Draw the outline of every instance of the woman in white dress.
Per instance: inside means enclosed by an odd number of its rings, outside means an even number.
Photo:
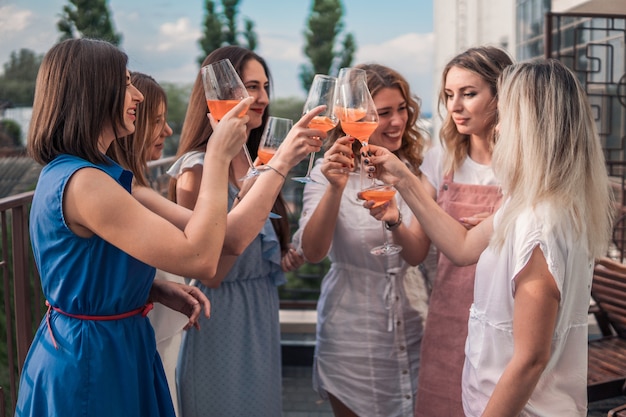
[[[418,246],[418,240],[423,236],[409,209],[399,197],[386,204],[390,207],[383,216],[380,208],[371,208],[374,202],[367,202],[367,211],[356,197],[360,190],[359,161],[360,144],[354,138],[343,136],[332,142],[323,159],[318,160],[311,174],[315,182],[305,184],[302,213],[294,241],[309,261],[318,262],[329,256],[332,265],[323,280],[318,307],[318,318],[314,373],[314,388],[324,399],[329,397],[335,416],[412,416],[419,360],[419,351],[426,306],[426,292],[423,277],[416,266],[425,256],[429,246],[423,244],[423,254],[409,249]],[[358,66],[366,71],[368,85],[379,115],[379,125],[368,142],[384,147],[403,160],[411,177],[418,175],[425,140],[415,125],[420,113],[419,100],[411,92],[405,79],[393,69],[374,64]],[[383,242],[381,221],[386,222],[387,237],[405,248],[400,254],[389,256],[373,256],[369,250]]]
[[[587,370],[587,318],[594,259],[606,253],[610,234],[613,208],[603,154],[592,113],[585,94],[573,73],[557,61],[544,59],[516,64],[505,69],[498,86],[499,136],[494,149],[493,168],[503,187],[504,202],[499,210],[469,231],[439,208],[418,181],[411,177],[405,166],[384,147],[372,147],[373,156],[368,158],[370,172],[395,185],[437,247],[459,265],[478,262],[465,351],[466,355],[462,380],[463,409],[467,416],[587,416],[586,378]]]

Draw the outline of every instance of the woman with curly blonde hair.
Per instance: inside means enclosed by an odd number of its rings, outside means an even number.
[[[373,208],[373,202],[357,201],[357,195],[361,188],[359,170],[361,149],[358,141],[336,129],[323,159],[318,160],[311,174],[315,181],[306,184],[303,199],[303,209],[298,231],[294,237],[305,257],[312,262],[319,262],[328,255],[332,265],[323,280],[318,307],[318,320],[314,372],[314,389],[324,398],[328,398],[336,416],[411,416],[413,412],[420,347],[425,309],[426,291],[421,274],[416,266],[424,257],[429,245],[419,243],[424,236],[410,211],[400,198],[390,200],[386,216],[381,216],[381,207]],[[420,101],[411,91],[405,78],[391,68],[376,63],[356,66],[365,71],[368,85],[379,116],[379,125],[369,139],[369,143],[384,147],[399,157],[408,168],[412,177],[418,175],[425,139],[416,124],[420,114]],[[381,221],[385,221],[388,237],[405,248],[400,254],[388,256],[372,256],[370,249],[382,243]],[[423,246],[423,254],[407,249]]]

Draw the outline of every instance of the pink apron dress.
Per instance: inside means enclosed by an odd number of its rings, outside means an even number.
[[[473,300],[475,265],[460,267],[456,266],[443,254],[439,253],[436,276],[431,295],[422,344],[415,413],[416,417],[464,417],[461,395],[462,372],[465,358],[464,347],[468,331],[469,310]],[[452,175],[447,174],[444,178],[437,199],[438,204],[455,219],[466,217],[483,212],[494,212],[499,205],[502,197],[499,186],[454,183]]]

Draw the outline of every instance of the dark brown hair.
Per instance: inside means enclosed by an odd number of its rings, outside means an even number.
[[[113,45],[105,41],[82,38],[66,40],[53,46],[46,54],[39,69],[36,83],[33,110],[28,136],[27,146],[30,156],[38,162],[45,165],[61,154],[71,154],[94,163],[107,163],[107,159],[98,148],[98,140],[104,129],[110,124],[115,135],[124,124],[123,114],[126,86],[126,75],[127,55]]]
[[[207,143],[213,131],[207,116],[207,107],[201,73],[198,72],[191,94],[181,134],[180,141],[176,156],[179,158],[186,153],[192,151],[204,151]],[[223,59],[229,59],[237,73],[242,78],[244,67],[249,60],[256,60],[261,64],[271,85],[272,83],[270,71],[264,59],[254,52],[245,48],[237,46],[223,46],[210,53],[200,65],[205,66]],[[291,240],[287,207],[282,195],[280,193],[274,205],[273,212],[281,215],[282,219],[271,219],[272,223],[280,241],[283,254],[287,251]],[[262,124],[250,132],[246,145],[253,160],[256,158],[261,135],[269,116],[269,105],[262,116]],[[176,179],[171,179],[169,187],[169,196],[172,201],[176,201]],[[270,97],[270,91],[267,91],[268,97]]]

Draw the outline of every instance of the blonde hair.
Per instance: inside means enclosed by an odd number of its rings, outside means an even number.
[[[592,113],[585,93],[573,73],[558,61],[541,59],[517,64],[505,69],[499,83],[499,106],[500,115],[499,138],[495,146],[492,163],[494,170],[509,201],[503,208],[501,222],[494,231],[491,243],[500,248],[511,230],[519,213],[540,203],[545,203],[549,209],[546,220],[547,224],[555,224],[563,217],[571,217],[576,238],[585,239],[591,256],[595,257],[604,255],[610,238],[613,208],[613,204],[604,158]]]
[[[504,50],[491,46],[479,46],[467,50],[459,54],[449,61],[442,73],[441,87],[438,99],[438,110],[441,115],[441,109],[446,107],[448,96],[445,89],[446,79],[449,71],[454,67],[469,71],[477,75],[489,85],[493,99],[493,103],[497,103],[497,81],[504,68],[512,64],[512,59]],[[461,134],[458,130],[450,112],[446,112],[440,131],[440,137],[446,149],[444,164],[444,174],[452,173],[460,167],[469,153],[469,135]],[[490,127],[492,131],[497,123],[497,112],[494,105],[494,111],[489,116]],[[491,147],[495,142],[495,132],[491,137]]]
[[[406,103],[408,117],[405,125],[400,147],[395,153],[400,158],[406,162],[410,170],[416,175],[421,175],[420,166],[423,160],[423,152],[426,145],[425,133],[418,126],[417,122],[420,116],[421,106],[421,99],[410,90],[409,82],[399,73],[390,67],[379,64],[372,63],[358,65],[354,67],[365,70],[367,79],[367,86],[373,98],[377,93],[386,88],[399,90]],[[325,149],[330,148],[338,138],[345,135],[339,124],[329,135],[329,139],[325,145]],[[353,145],[354,154],[359,158],[361,144],[356,140]]]

